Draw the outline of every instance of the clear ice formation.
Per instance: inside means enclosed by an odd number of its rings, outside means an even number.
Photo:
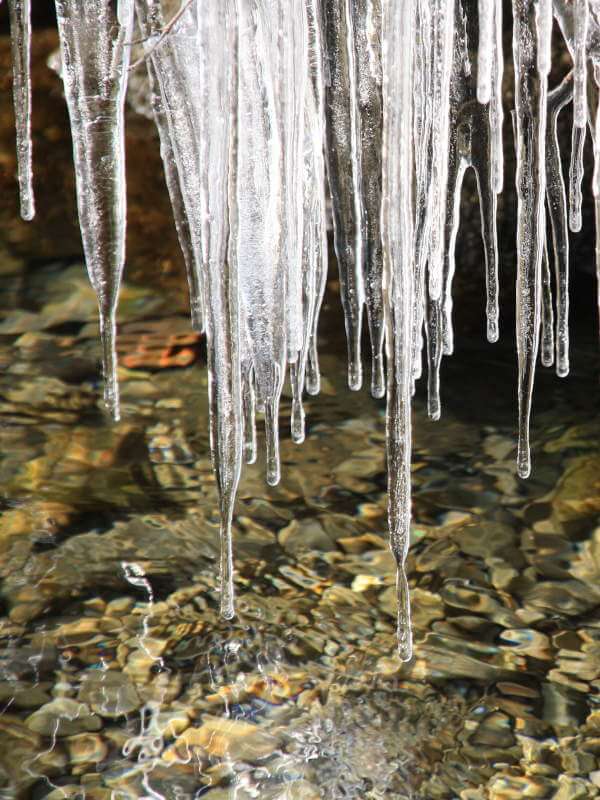
[[[104,391],[105,402],[111,416],[117,421],[120,416],[116,348],[116,310],[125,257],[126,205],[124,123],[124,107],[134,14],[133,0],[119,0],[115,3],[104,0],[88,0],[81,2],[70,0],[55,0],[60,42],[62,76],[71,125],[79,219],[88,274],[98,300],[105,386]]]
[[[441,415],[440,368],[442,357],[453,353],[452,290],[462,182],[467,169],[475,171],[485,258],[487,337],[492,343],[499,337],[497,199],[503,188],[503,0],[84,0],[56,0],[65,94],[71,120],[79,217],[87,267],[99,304],[107,407],[116,420],[119,414],[115,337],[117,300],[125,256],[124,106],[129,70],[145,64],[170,198],[188,275],[192,324],[207,337],[211,448],[221,511],[221,612],[226,619],[235,615],[232,522],[242,463],[257,459],[256,413],[264,415],[267,482],[279,482],[279,403],[286,376],[292,391],[291,436],[298,444],[305,438],[304,391],[317,395],[320,384],[316,330],[327,277],[327,187],[332,204],[334,237],[348,345],[348,383],[356,391],[362,383],[361,341],[365,316],[372,353],[371,390],[375,397],[387,396],[387,441],[390,545],[397,564],[398,652],[403,661],[412,657],[409,586],[405,568],[411,525],[411,401],[424,361],[427,365],[430,418]],[[595,162],[591,182],[595,205],[597,272],[600,276],[600,0],[512,0],[517,213],[518,474],[525,478],[531,470],[529,427],[536,358],[563,377],[569,372],[569,230],[581,230],[585,140],[589,132]],[[9,0],[21,213],[28,220],[34,215],[31,163],[30,0]],[[572,69],[555,88],[548,88],[554,20],[571,58]],[[570,102],[574,108],[568,186],[564,182],[557,130],[559,116]],[[130,67],[131,46],[140,40],[144,56]]]

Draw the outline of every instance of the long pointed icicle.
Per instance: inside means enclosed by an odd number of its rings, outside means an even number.
[[[548,19],[547,0],[538,3],[533,0],[513,0],[513,53],[515,69],[515,90],[517,161],[517,301],[516,330],[519,374],[518,378],[519,428],[517,468],[520,478],[528,477],[531,469],[529,430],[534,374],[539,342],[541,273],[545,228],[544,204],[546,185],[545,162],[545,147],[547,92],[547,72],[549,61],[551,23]]]
[[[115,420],[120,417],[115,338],[118,297],[125,257],[126,192],[125,185],[124,105],[133,21],[133,0],[119,0],[116,13],[105,0],[55,0],[61,48],[62,72],[72,131],[79,218],[88,273],[99,303],[105,386],[104,394],[106,406]]]
[[[327,171],[333,206],[334,242],[340,276],[341,291],[348,344],[348,382],[351,389],[358,390],[362,386],[361,337],[363,310],[365,295],[362,265],[363,238],[360,193],[360,175],[359,124],[356,89],[356,72],[352,23],[351,0],[324,0],[324,25],[328,56],[325,73],[326,91]]]
[[[412,637],[409,590],[405,566],[410,540],[411,500],[411,402],[413,363],[412,352],[413,276],[414,253],[413,248],[413,147],[412,142],[413,120],[413,49],[415,37],[415,10],[413,0],[408,0],[400,6],[392,0],[382,0],[382,54],[384,115],[382,168],[382,230],[385,258],[385,292],[387,328],[386,341],[388,372],[387,413],[387,440],[390,542],[397,566],[398,620],[398,649],[400,658],[405,661],[412,657]]]
[[[556,372],[561,378],[569,373],[569,245],[567,219],[567,200],[559,149],[558,132],[558,118],[561,111],[573,98],[573,77],[570,73],[548,96],[548,124],[546,134],[546,171],[547,177],[546,196],[552,234],[554,259],[556,310],[556,328],[554,338],[556,351],[555,360]]]
[[[314,395],[320,391],[320,379],[317,349],[317,332],[319,315],[326,287],[328,259],[327,248],[324,145],[325,139],[325,119],[323,53],[323,31],[322,0],[306,0],[308,40],[308,64],[310,79],[306,94],[305,147],[305,157],[309,162],[309,166],[305,171],[305,265],[306,283],[312,286],[312,306],[310,310],[310,329],[306,359],[306,389],[309,394]]]
[[[211,449],[219,496],[221,519],[221,613],[227,620],[234,616],[232,521],[236,494],[241,470],[243,447],[242,397],[239,330],[239,296],[237,280],[237,254],[236,250],[237,206],[229,201],[235,197],[235,108],[237,101],[236,41],[237,33],[234,0],[224,0],[197,9],[200,60],[198,70],[202,107],[210,112],[202,114],[199,132],[201,163],[201,190],[202,222],[202,233],[208,363]]]
[[[20,210],[22,218],[28,221],[34,218],[35,211],[33,184],[32,144],[31,131],[31,111],[32,105],[30,67],[31,25],[31,15],[30,0],[8,0],[13,71],[13,94],[16,124],[17,159],[20,200]]]

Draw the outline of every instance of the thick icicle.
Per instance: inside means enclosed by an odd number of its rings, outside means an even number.
[[[20,197],[20,211],[22,218],[29,221],[35,216],[33,186],[32,143],[31,132],[31,109],[32,105],[30,67],[31,21],[30,0],[8,0],[10,25],[13,74],[13,92],[16,126],[16,135],[18,178]]]
[[[569,330],[568,326],[569,306],[569,246],[567,220],[567,200],[559,149],[558,130],[558,117],[561,111],[573,98],[573,77],[571,72],[548,96],[548,124],[546,132],[546,173],[547,177],[546,198],[552,233],[555,276],[556,333],[554,337],[556,350],[555,363],[557,374],[562,377],[567,376],[569,369]]]
[[[529,438],[529,426],[535,366],[539,342],[541,269],[545,234],[544,202],[546,186],[545,161],[545,147],[547,96],[547,72],[549,59],[551,24],[548,20],[548,0],[513,0],[513,52],[515,71],[515,100],[517,167],[516,181],[518,202],[517,217],[517,302],[516,329],[519,375],[518,379],[519,431],[517,466],[519,477],[529,477],[531,468]]]
[[[232,518],[241,469],[243,449],[242,395],[239,328],[239,297],[237,279],[237,221],[235,154],[236,147],[235,112],[237,101],[237,30],[234,0],[221,1],[196,7],[200,60],[197,64],[202,113],[200,117],[199,137],[201,166],[200,190],[202,217],[194,223],[202,226],[202,260],[205,297],[211,448],[219,495],[221,518],[221,613],[226,618],[234,617]]]
[[[348,382],[351,389],[358,390],[362,385],[361,340],[362,321],[365,296],[363,273],[363,231],[360,188],[359,116],[358,112],[352,7],[352,0],[324,0],[324,26],[327,55],[325,73],[326,90],[325,99],[326,115],[327,171],[333,206],[334,242],[340,276],[341,292],[348,344]]]
[[[380,228],[381,208],[381,138],[382,116],[381,75],[381,0],[352,0],[354,40],[357,76],[357,93],[360,127],[360,182],[363,230],[363,260],[365,295],[371,344],[372,360],[371,394],[376,398],[383,397],[385,390],[384,367],[383,363],[384,327],[382,284],[383,259]]]
[[[413,49],[416,33],[414,0],[407,0],[401,6],[392,0],[382,0],[382,59],[384,116],[382,162],[382,231],[385,259],[384,270],[387,330],[386,335],[388,385],[387,398],[387,439],[390,541],[397,565],[398,617],[398,647],[401,660],[409,660],[412,655],[412,638],[409,590],[405,566],[410,540],[411,498],[411,402],[413,363],[412,352],[413,276],[414,257],[413,248],[413,113]]]
[[[114,419],[120,419],[115,340],[117,303],[125,256],[125,229],[126,207],[124,135],[124,104],[133,20],[133,0],[119,0],[116,12],[106,0],[87,0],[83,3],[72,0],[55,0],[61,47],[62,73],[72,132],[79,217],[88,272],[99,303],[105,386],[105,402]]]

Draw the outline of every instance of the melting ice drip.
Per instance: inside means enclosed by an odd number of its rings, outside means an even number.
[[[265,414],[267,482],[279,482],[279,401],[287,372],[293,392],[291,431],[295,442],[305,439],[302,393],[318,394],[317,323],[326,280],[326,172],[332,204],[335,242],[348,343],[350,388],[362,387],[361,332],[365,308],[372,347],[372,395],[386,394],[383,349],[387,365],[387,444],[391,546],[397,562],[399,655],[406,660],[412,653],[409,594],[405,568],[410,526],[411,399],[426,349],[430,417],[440,417],[439,376],[441,357],[453,351],[451,291],[462,179],[468,167],[474,170],[478,187],[486,265],[488,339],[499,338],[496,203],[503,183],[502,0],[104,0],[56,0],[65,93],[71,119],[80,223],[88,272],[99,302],[107,406],[115,420],[120,416],[115,351],[115,315],[125,252],[124,104],[135,20],[139,29],[170,196],[188,273],[193,326],[207,334],[211,445],[221,509],[221,609],[227,619],[234,615],[232,516],[242,463],[256,460],[255,412]],[[517,240],[517,314],[519,430],[518,471],[523,478],[530,473],[529,423],[536,354],[562,376],[568,374],[568,228],[580,230],[584,141],[589,128],[595,159],[592,187],[596,206],[598,263],[600,253],[600,0],[512,0],[518,207]],[[23,217],[32,218],[29,51],[29,0],[8,0],[12,34],[19,179]],[[558,22],[574,66],[559,86],[548,92],[553,16]],[[574,107],[568,198],[562,176],[557,135],[557,116],[570,101]],[[547,205],[551,222],[555,275],[553,299],[545,225]]]

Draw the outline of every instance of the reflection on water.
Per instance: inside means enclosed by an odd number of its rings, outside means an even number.
[[[438,425],[426,421],[422,399],[415,404],[414,539],[409,562],[416,641],[414,661],[402,666],[395,654],[394,564],[386,543],[383,403],[347,391],[336,322],[324,321],[323,395],[308,403],[309,436],[301,447],[282,441],[283,481],[276,489],[265,485],[262,464],[247,469],[236,510],[238,616],[230,623],[218,616],[218,513],[209,457],[201,342],[180,336],[182,324],[159,294],[126,286],[122,303],[124,324],[147,338],[123,337],[123,422],[108,427],[100,410],[94,306],[82,267],[51,265],[24,279],[18,268],[4,280],[0,328],[1,502],[0,553],[0,798],[123,800],[138,798],[309,800],[313,798],[507,800],[524,797],[576,800],[600,793],[600,525],[597,388],[586,345],[579,342],[569,383],[540,375],[535,423],[534,476],[528,483],[517,479],[514,461],[514,367],[512,351],[457,342],[459,358],[445,365],[444,416]],[[158,352],[157,343],[165,330],[177,332]]]

